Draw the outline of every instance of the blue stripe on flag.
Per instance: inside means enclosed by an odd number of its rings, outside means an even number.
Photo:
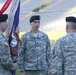
[[[19,20],[20,8],[20,0],[16,11],[14,17],[14,19],[12,27],[9,38],[9,46],[10,44],[11,43],[13,38],[12,33],[13,35],[14,31],[18,25],[19,24]],[[12,60],[14,58],[18,58],[18,53],[14,54],[11,54]],[[16,70],[11,71],[12,73],[12,75],[16,75]],[[13,63],[16,63],[16,61],[13,61]],[[14,48],[15,48],[15,47],[14,46]]]
[[[12,34],[18,25],[19,24],[19,20],[20,8],[20,0],[16,11],[14,17],[14,19],[12,27],[9,38],[9,45],[11,42],[12,38]]]

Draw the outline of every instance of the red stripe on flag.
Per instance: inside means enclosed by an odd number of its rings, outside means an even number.
[[[4,13],[9,6],[12,1],[13,0],[7,0],[3,6],[0,11],[0,14]]]

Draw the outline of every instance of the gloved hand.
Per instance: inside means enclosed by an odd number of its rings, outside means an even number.
[[[48,75],[51,74],[51,70],[48,70]]]
[[[16,70],[17,66],[18,66],[17,63],[13,63],[14,70]]]

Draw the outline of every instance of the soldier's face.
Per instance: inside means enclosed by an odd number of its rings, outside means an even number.
[[[3,33],[6,29],[8,25],[7,21],[3,22],[1,22],[1,25],[2,31]]]
[[[40,20],[35,20],[29,24],[31,25],[32,29],[37,30],[39,29],[40,24]]]

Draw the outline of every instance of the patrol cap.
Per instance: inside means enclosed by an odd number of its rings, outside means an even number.
[[[35,15],[30,18],[30,22],[33,22],[35,20],[40,20],[40,16],[39,15]]]
[[[70,17],[66,17],[66,22],[71,22],[76,23],[76,18],[72,16],[68,16]]]
[[[0,14],[0,22],[3,22],[7,20],[8,19],[8,15],[6,14]]]

